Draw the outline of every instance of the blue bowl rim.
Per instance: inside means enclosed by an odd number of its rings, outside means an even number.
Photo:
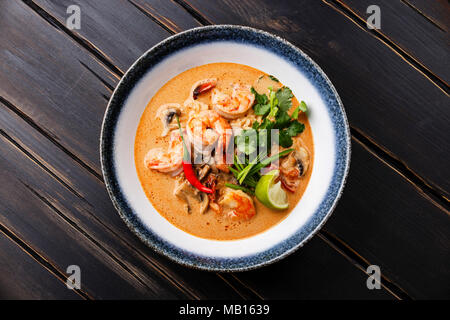
[[[281,260],[301,247],[316,234],[328,219],[334,210],[344,188],[350,167],[351,147],[350,133],[348,121],[342,102],[334,86],[320,67],[308,56],[301,50],[283,38],[261,30],[245,26],[233,25],[213,25],[190,29],[171,36],[152,47],[134,62],[121,79],[115,89],[110,99],[103,119],[100,140],[100,157],[102,172],[107,190],[115,208],[130,230],[137,235],[139,239],[157,252],[182,265],[198,269],[217,272],[230,272],[252,270]],[[298,68],[300,62],[310,67],[310,81],[317,86],[316,81],[320,81],[321,86],[320,91],[333,101],[333,105],[329,105],[330,101],[324,101],[330,112],[334,111],[337,118],[333,122],[336,139],[336,158],[335,169],[331,183],[319,207],[309,220],[293,235],[287,239],[262,252],[249,256],[228,258],[204,256],[176,247],[147,229],[128,204],[127,200],[118,183],[113,160],[113,153],[114,129],[125,101],[132,89],[147,72],[165,58],[173,53],[191,46],[195,46],[204,42],[225,41],[248,43],[250,40],[237,37],[235,35],[256,37],[256,42],[250,44],[269,50],[264,43],[257,43],[261,39],[272,42],[286,50],[296,58],[283,56]],[[199,36],[215,36],[198,42]],[[342,127],[340,131],[336,129],[336,120]],[[170,45],[180,46],[171,52]],[[190,38],[191,43],[187,46],[184,40]]]

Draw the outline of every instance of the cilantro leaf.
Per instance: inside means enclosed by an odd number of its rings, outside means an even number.
[[[279,135],[279,145],[285,148],[288,148],[292,146],[293,142],[293,141],[290,135],[288,134],[287,129],[282,129],[284,130],[280,130]]]
[[[251,91],[255,96],[255,100],[257,103],[258,104],[266,104],[270,101],[269,100],[266,94],[259,94],[252,86]]]
[[[264,119],[260,125],[259,128],[259,130],[265,129],[270,130],[274,127],[275,124],[276,123],[269,120],[271,119],[265,118]]]
[[[300,109],[300,106],[298,106],[293,112],[291,116],[291,118],[297,120],[298,118],[299,113]]]
[[[265,115],[269,112],[270,108],[269,100],[266,94],[259,94],[252,86],[251,91],[255,96],[255,99],[256,103],[254,106],[254,110],[256,115],[260,115],[264,116]]]
[[[281,128],[285,128],[289,123],[291,119],[287,112],[282,110],[279,110],[281,111],[277,114],[276,119],[275,127],[281,129]]]
[[[292,106],[292,101],[293,95],[291,90],[287,87],[281,87],[276,93],[276,97],[278,101],[278,105],[280,109],[287,112]]]
[[[301,123],[297,121],[292,121],[287,129],[287,134],[292,137],[294,137],[303,132],[305,128],[304,124]]]
[[[255,114],[258,115],[264,116],[265,115],[270,111],[270,104],[256,104],[254,107]]]
[[[274,81],[278,83],[279,81],[277,78],[271,75],[269,75],[269,78]]]
[[[308,110],[306,103],[303,101],[301,101],[300,105],[297,107],[303,112],[307,112],[307,108]]]

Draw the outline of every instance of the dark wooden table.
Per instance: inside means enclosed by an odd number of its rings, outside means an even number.
[[[450,169],[449,36],[450,6],[446,0],[257,0],[22,0],[0,0],[0,298],[41,299],[116,299],[120,298],[173,299],[450,299]],[[102,118],[113,89],[129,66],[145,51],[166,37],[186,29],[209,24],[237,24],[253,26],[284,37],[302,49],[320,65],[331,79],[343,100],[350,121],[352,137],[352,164],[344,194],[331,218],[317,235],[300,250],[276,264],[255,271],[229,274],[203,272],[182,267],[157,254],[140,242],[127,228],[113,208],[104,186],[99,161],[99,137]],[[81,30],[71,30],[66,26],[67,7],[74,4],[81,7]],[[368,30],[366,8],[373,3],[381,8],[381,30]],[[66,289],[67,269],[71,264],[81,267],[81,290]],[[379,265],[381,272],[381,289],[369,290],[366,285],[369,265]]]

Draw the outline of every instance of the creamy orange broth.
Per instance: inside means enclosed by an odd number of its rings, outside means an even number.
[[[163,129],[161,121],[154,118],[156,111],[160,105],[167,103],[183,103],[187,98],[192,85],[199,80],[207,78],[218,78],[217,88],[226,90],[231,83],[253,84],[260,76],[266,74],[261,71],[247,66],[231,63],[214,63],[193,68],[178,75],[165,84],[155,95],[148,104],[142,116],[137,130],[135,142],[135,162],[138,176],[142,186],[148,198],[157,211],[170,222],[177,227],[193,235],[204,238],[220,240],[230,240],[248,237],[262,232],[275,225],[285,218],[296,205],[303,194],[310,178],[313,166],[314,152],[313,139],[309,121],[302,112],[298,119],[305,124],[305,130],[300,136],[309,152],[311,157],[310,166],[299,187],[295,193],[288,192],[289,208],[282,211],[272,210],[265,207],[255,198],[256,215],[248,221],[235,222],[210,210],[204,214],[200,214],[195,206],[190,214],[185,209],[185,202],[172,194],[176,180],[169,175],[144,168],[144,157],[149,149],[157,147],[166,148],[169,138],[160,136]],[[199,100],[210,104],[210,92],[200,96]],[[299,105],[298,101],[294,97],[293,102],[293,108]],[[182,125],[187,120],[185,115],[180,118]]]

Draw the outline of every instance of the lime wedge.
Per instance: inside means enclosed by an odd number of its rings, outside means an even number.
[[[287,209],[289,205],[286,192],[281,188],[281,182],[274,183],[279,174],[279,170],[273,170],[261,177],[256,186],[255,193],[258,200],[264,205],[269,208],[280,210]]]

